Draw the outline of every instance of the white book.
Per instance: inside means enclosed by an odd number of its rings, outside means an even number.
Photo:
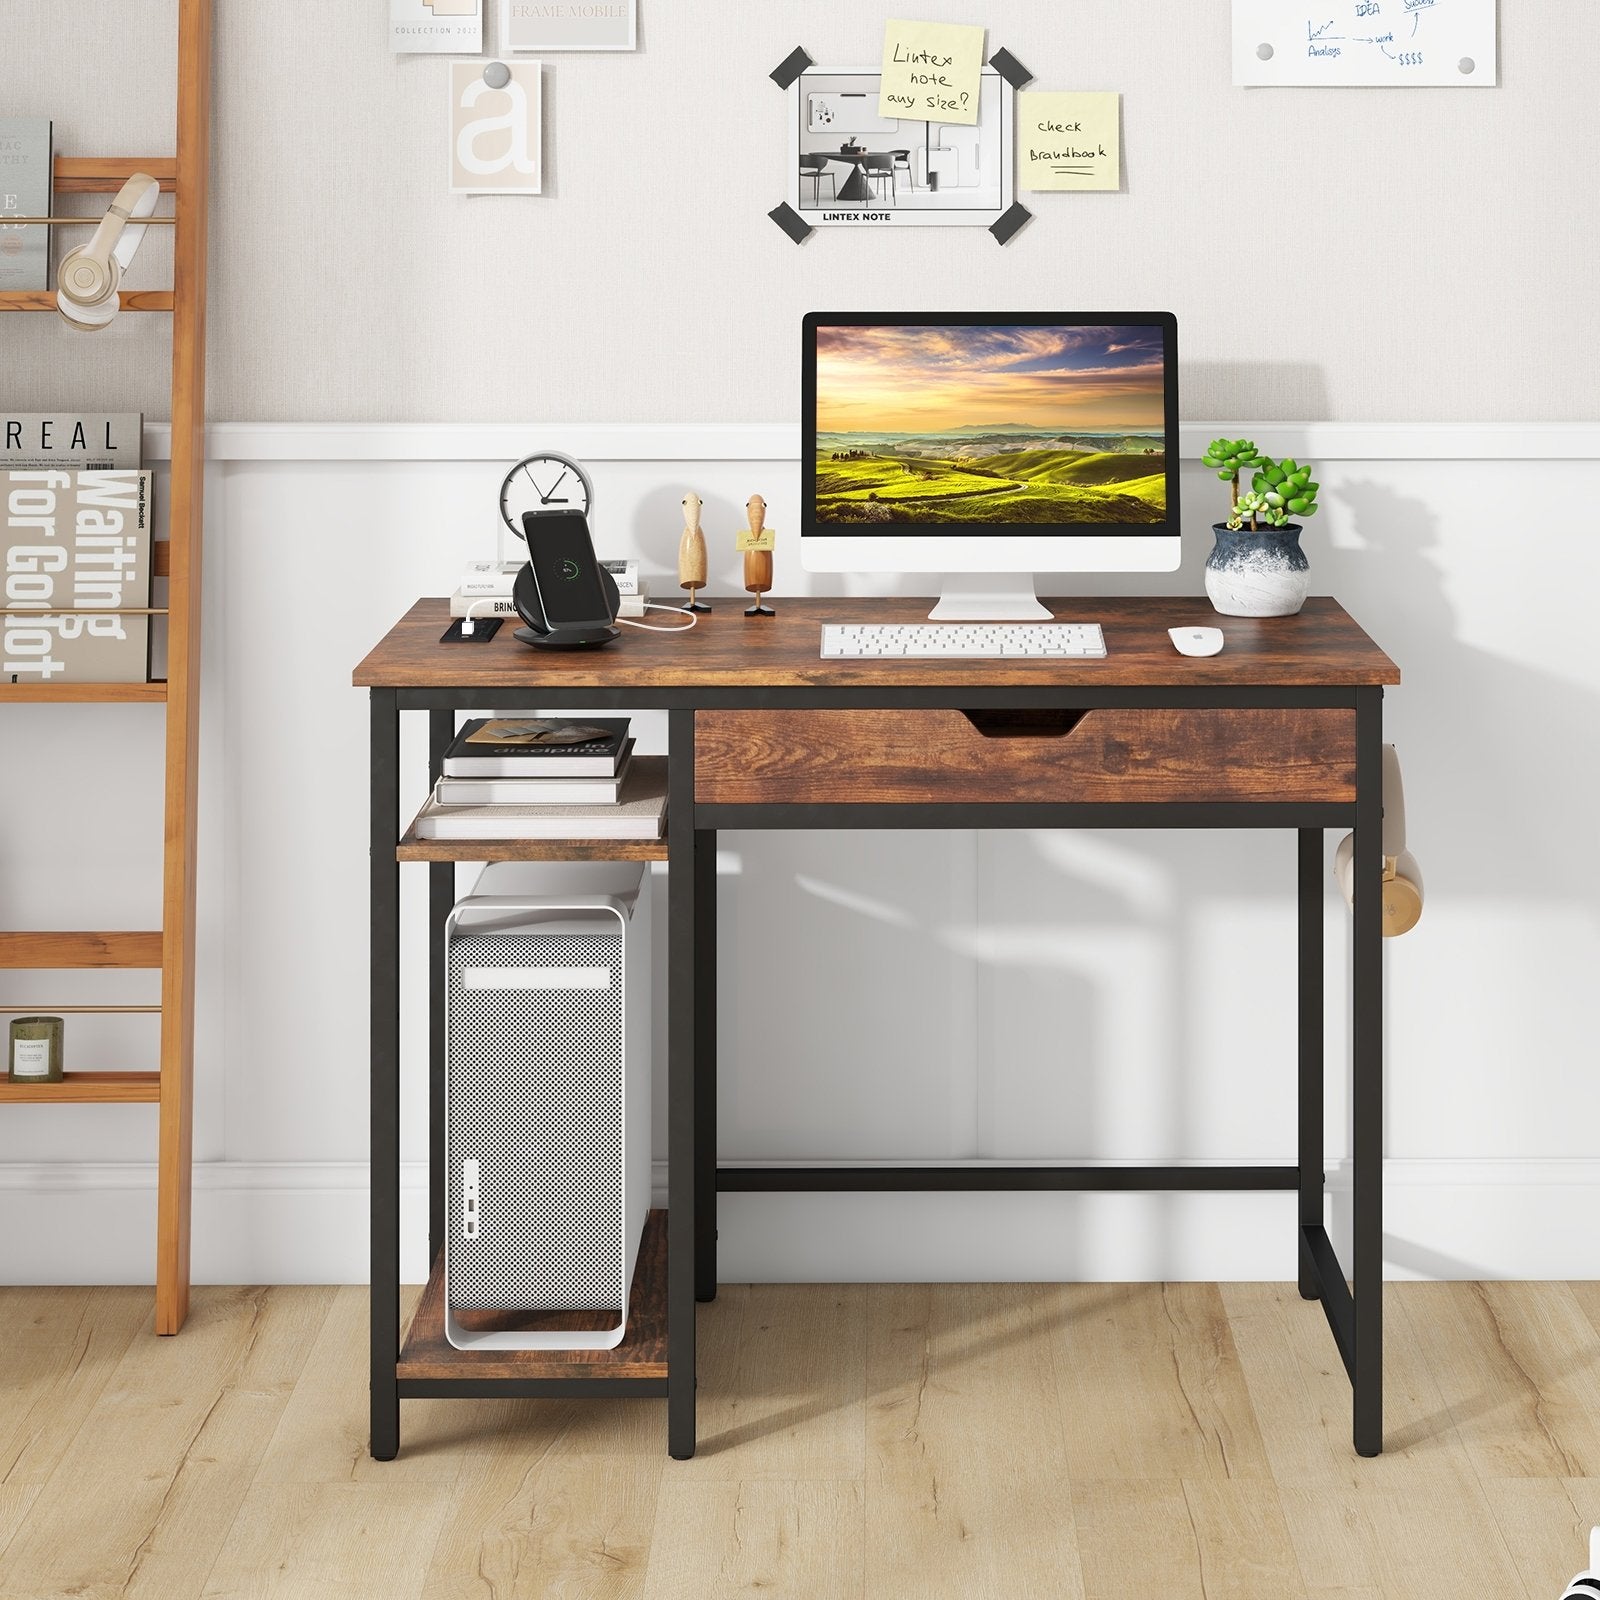
[[[471,593],[459,588],[450,597],[450,616],[455,617],[513,617],[517,615],[512,594]],[[639,595],[620,596],[619,616],[635,618],[643,617],[648,594],[647,590]]]
[[[470,615],[475,618],[494,617],[511,617],[517,615],[511,595],[480,595],[468,594],[457,588],[450,598],[450,616],[463,617]]]
[[[9,573],[10,604],[0,622],[0,674],[6,682],[31,684],[145,682],[150,670],[151,618],[117,613],[150,606],[152,572],[151,535],[153,474],[139,470],[69,471],[0,469],[0,563]]]
[[[142,417],[141,413],[90,413],[44,414],[0,411],[0,467],[15,470],[39,470],[57,468],[73,470],[139,469],[142,465]],[[5,234],[0,228],[0,257],[5,254]]]
[[[617,805],[635,741],[629,739],[626,743],[620,767],[615,777],[571,778],[556,776],[539,776],[514,778],[440,778],[435,786],[434,799],[440,806],[459,807],[550,805],[590,806]]]
[[[0,117],[0,291],[41,290],[48,288],[50,259],[49,227],[8,222],[5,217],[51,215],[53,187],[53,125],[48,119],[33,117]],[[137,467],[137,459],[124,464]]]
[[[645,590],[640,580],[637,560],[630,558],[602,559],[598,564],[610,574],[616,583],[620,597],[639,594]]]
[[[524,562],[509,562],[481,561],[467,564],[458,585],[458,593],[477,595],[512,595],[516,577]]]
[[[442,806],[430,797],[413,826],[418,839],[471,840],[648,840],[662,837],[667,798],[666,757],[641,757],[631,762],[618,802],[612,805],[524,805]]]

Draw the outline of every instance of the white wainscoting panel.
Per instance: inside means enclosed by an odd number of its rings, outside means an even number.
[[[367,716],[351,667],[418,594],[445,592],[465,561],[495,553],[497,488],[509,459],[538,445],[569,449],[594,467],[598,543],[670,589],[685,490],[703,496],[715,591],[737,590],[733,536],[749,493],[762,492],[779,533],[777,594],[927,592],[927,579],[811,578],[798,567],[796,428],[233,425],[211,434],[201,838],[202,951],[197,1101],[196,1271],[201,1280],[361,1278],[366,1264]],[[1397,1274],[1600,1276],[1600,1177],[1591,1132],[1600,1122],[1590,994],[1600,957],[1600,660],[1594,623],[1600,554],[1588,526],[1550,510],[1600,501],[1600,429],[1186,424],[1187,458],[1215,432],[1246,432],[1324,463],[1323,511],[1306,538],[1315,592],[1337,594],[1403,667],[1386,724],[1404,759],[1412,840],[1430,889],[1423,923],[1387,949],[1389,1264]],[[727,1159],[1291,1160],[1293,1147],[1293,852],[1287,836],[1105,833],[725,834],[718,854],[722,911],[722,1150]],[[1293,1210],[1284,1196],[729,1196],[721,1218],[724,1275],[739,1278],[1264,1277],[1292,1272]],[[154,917],[160,820],[153,725],[142,708],[73,707],[10,713],[38,780],[8,795],[0,874],[6,926],[140,926]],[[155,1116],[147,1107],[12,1107],[0,1122],[0,1186],[9,1223],[0,1274],[10,1280],[140,1281],[149,1275]],[[406,941],[405,1266],[423,1270],[423,941],[413,923]],[[1185,472],[1186,562],[1172,575],[1055,580],[1091,618],[1097,592],[1195,593],[1223,486],[1191,461]],[[1345,1116],[1345,910],[1329,884],[1329,1155],[1336,1226]],[[84,1020],[69,1035],[75,1065],[145,1064],[155,1047],[148,1025]],[[142,999],[141,975],[9,974],[7,995],[71,1000],[87,990]],[[422,728],[407,730],[408,805],[422,798]],[[46,818],[70,820],[71,849],[31,845]],[[664,716],[640,717],[643,748],[664,749]],[[421,908],[423,873],[406,870],[407,907]]]

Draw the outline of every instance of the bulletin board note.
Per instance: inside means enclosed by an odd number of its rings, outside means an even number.
[[[1121,187],[1119,93],[1058,92],[1020,92],[1017,101],[1018,151],[1018,189],[1033,191],[1072,190],[1117,190]]]
[[[878,115],[888,118],[977,125],[980,77],[984,62],[984,27],[890,19],[885,28]]]
[[[1233,0],[1233,81],[1235,85],[1437,87],[1494,87],[1497,81],[1496,0],[1327,0],[1319,7],[1315,0]]]

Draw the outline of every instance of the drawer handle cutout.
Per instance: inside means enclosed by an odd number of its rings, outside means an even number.
[[[1073,732],[1088,714],[1085,709],[1045,708],[1039,709],[962,710],[962,714],[979,734],[987,738],[1059,738]]]

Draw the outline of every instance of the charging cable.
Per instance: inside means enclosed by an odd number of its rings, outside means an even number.
[[[665,627],[619,616],[613,619],[617,624],[634,627],[646,631],[653,631],[667,634],[686,631],[698,625],[698,615],[674,606],[646,602],[644,609],[671,612],[675,614],[688,616],[688,622],[674,627]]]
[[[469,603],[466,614],[461,618],[461,625],[460,632],[463,638],[472,637],[475,632],[475,625],[474,612],[482,605],[486,604],[493,605],[498,597],[492,596],[485,596]]]

